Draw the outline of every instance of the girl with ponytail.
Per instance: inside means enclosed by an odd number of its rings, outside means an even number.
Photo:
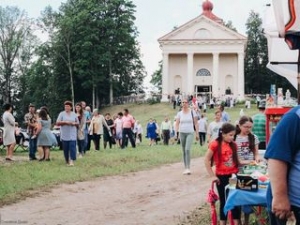
[[[224,123],[219,131],[219,134],[217,138],[211,142],[205,156],[205,166],[208,173],[212,178],[212,182],[215,181],[216,183],[220,201],[219,216],[220,214],[220,225],[225,225],[228,216],[224,214],[224,208],[226,200],[225,192],[225,188],[229,183],[229,179],[232,175],[238,173],[239,159],[238,161],[237,146],[235,142],[234,143],[234,138],[236,130],[235,126],[229,123]],[[234,220],[234,224],[237,225],[239,224],[240,216],[240,209],[237,207],[232,210],[232,215]],[[215,172],[211,166],[211,160],[215,165]]]
[[[246,116],[242,116],[239,121],[237,128],[236,134],[235,141],[237,145],[238,149],[237,149],[239,160],[242,165],[246,165],[254,162],[254,161],[258,163],[260,159],[259,158],[258,149],[259,141],[257,136],[251,132],[251,130],[253,126],[253,121],[251,117]]]

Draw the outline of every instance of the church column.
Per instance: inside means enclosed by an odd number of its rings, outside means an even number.
[[[193,76],[193,69],[194,65],[193,61],[194,53],[187,53],[187,86],[186,91],[185,89],[186,94],[190,95],[194,94],[194,87],[193,83],[194,85]]]
[[[169,92],[168,84],[169,70],[169,54],[167,53],[163,53],[163,62],[162,81],[162,97],[161,101],[164,102],[168,102],[168,94],[172,94],[170,93]]]
[[[213,69],[212,86],[212,96],[215,97],[219,97],[220,93],[219,80],[219,54],[220,53],[216,52],[214,53],[213,54]]]
[[[244,52],[239,52],[238,55],[238,76],[237,80],[238,80],[237,86],[237,90],[238,96],[237,96],[239,100],[243,100],[244,98],[245,89],[244,74]]]

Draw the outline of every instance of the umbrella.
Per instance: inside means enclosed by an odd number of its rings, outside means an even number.
[[[219,196],[215,193],[214,189],[214,185],[215,181],[213,181],[211,187],[211,188],[208,193],[207,196],[207,202],[210,203],[211,207],[211,225],[217,225],[217,214],[215,204],[217,200],[218,202]]]

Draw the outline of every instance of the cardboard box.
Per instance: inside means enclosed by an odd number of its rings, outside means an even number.
[[[239,175],[238,173],[237,178],[236,190],[237,189],[251,191],[257,191],[258,189],[258,179],[255,179],[248,175]]]

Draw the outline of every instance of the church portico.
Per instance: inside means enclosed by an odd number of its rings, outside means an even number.
[[[179,88],[182,93],[188,95],[207,94],[211,97],[220,97],[225,94],[226,90],[230,89],[235,96],[240,98],[244,98],[244,50],[247,38],[229,29],[220,23],[220,19],[216,17],[219,22],[212,20],[203,12],[200,16],[185,24],[159,39],[160,46],[162,50],[163,56],[162,95],[163,93],[162,101],[168,101],[168,95],[172,95]]]

